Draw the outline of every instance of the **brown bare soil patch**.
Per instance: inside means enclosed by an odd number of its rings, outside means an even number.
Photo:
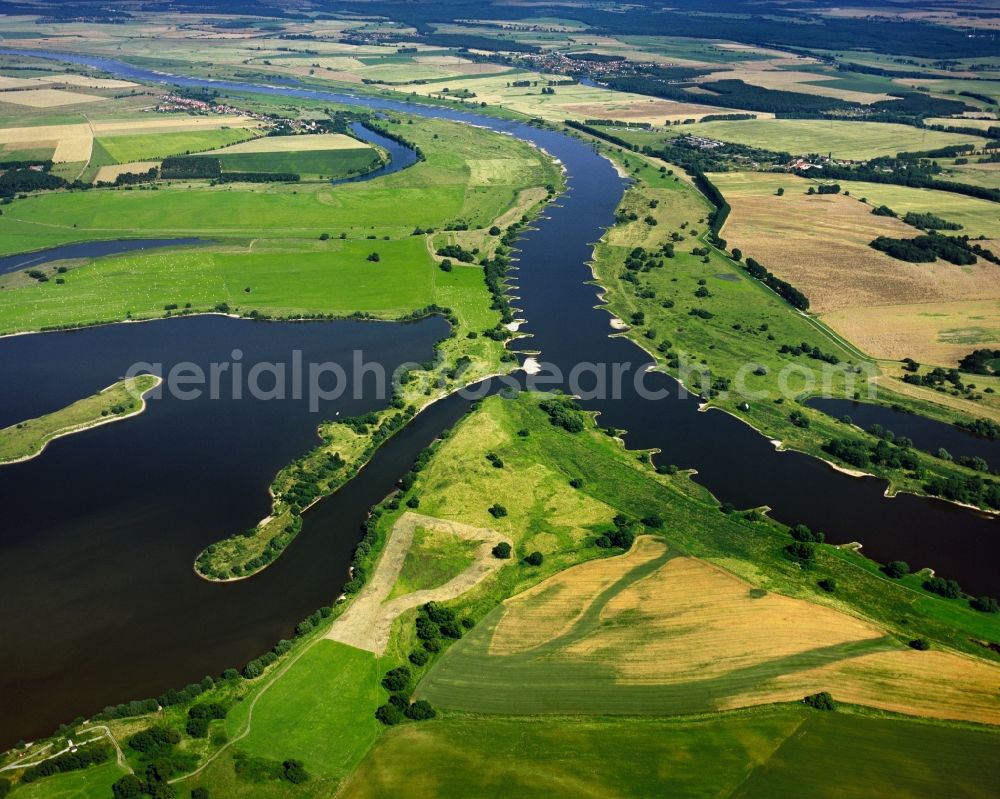
[[[386,649],[393,621],[405,611],[432,601],[443,601],[462,595],[507,562],[493,557],[491,550],[500,541],[511,543],[508,538],[492,530],[476,528],[466,524],[434,518],[407,511],[396,522],[373,574],[352,604],[333,624],[326,637],[353,646],[380,654]],[[464,539],[483,542],[476,552],[473,564],[445,584],[432,589],[420,590],[386,601],[396,583],[418,526],[426,529],[444,532]]]

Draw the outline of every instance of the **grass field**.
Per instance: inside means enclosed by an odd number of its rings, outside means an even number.
[[[263,756],[297,757],[305,762],[309,771],[333,779],[344,777],[376,738],[379,726],[373,714],[383,692],[377,681],[376,658],[370,653],[326,640],[317,642],[257,703],[250,734],[239,742],[240,750]]]
[[[408,797],[509,797],[635,797],[663,796],[774,799],[808,796],[820,799],[852,799],[877,795],[970,799],[987,795],[1000,777],[993,754],[998,735],[987,731],[941,728],[903,720],[870,718],[839,713],[823,714],[787,707],[764,712],[685,721],[560,719],[546,720],[451,716],[433,723],[390,731],[378,744],[343,789],[344,799],[404,799]]]
[[[40,454],[50,441],[104,423],[122,420],[141,411],[144,406],[140,396],[158,385],[159,379],[150,375],[141,375],[134,378],[120,381],[89,397],[80,400],[64,408],[34,419],[24,421],[0,430],[0,465],[28,459]]]
[[[702,123],[686,132],[730,142],[764,147],[797,155],[814,153],[847,159],[862,160],[879,156],[889,156],[905,151],[923,151],[956,144],[972,143],[983,144],[981,139],[959,134],[918,129],[907,125],[823,120],[759,120],[725,121]]]
[[[461,269],[445,274],[435,267],[420,236],[391,241],[331,240],[312,252],[281,251],[249,252],[245,249],[225,252],[210,252],[183,250],[103,258],[65,273],[65,283],[26,283],[0,292],[0,330],[10,332],[82,321],[106,321],[124,318],[130,311],[133,318],[161,316],[166,305],[191,306],[192,310],[210,310],[223,301],[236,311],[256,310],[273,315],[286,316],[303,313],[330,313],[346,315],[362,309],[391,319],[436,301],[438,284],[444,290],[474,288],[486,296],[479,269]],[[377,264],[367,259],[374,251],[380,255]]]
[[[333,177],[368,171],[380,163],[379,151],[353,138],[338,133],[302,136],[263,137],[206,153],[207,157],[218,158],[224,171],[263,172],[288,172],[304,175],[321,175]]]
[[[436,588],[444,584],[463,571],[475,561],[475,551],[479,548],[478,542],[458,538],[444,531],[417,526],[412,543],[406,555],[396,583],[389,595],[390,599],[420,590]]]
[[[17,799],[107,799],[112,796],[111,785],[124,775],[124,770],[112,761],[80,771],[59,774],[18,788],[15,795]]]
[[[117,163],[126,163],[136,161],[157,160],[169,156],[211,150],[245,140],[253,135],[250,130],[239,128],[221,128],[216,130],[208,130],[166,133],[143,133],[132,135],[99,136],[96,141]]]

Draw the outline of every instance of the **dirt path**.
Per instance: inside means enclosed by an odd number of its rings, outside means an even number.
[[[380,655],[385,651],[393,621],[405,611],[431,601],[442,601],[454,598],[469,590],[506,562],[493,557],[491,550],[497,543],[511,540],[494,531],[408,512],[396,522],[374,573],[348,610],[335,621],[326,637]],[[447,583],[436,588],[417,591],[385,602],[396,582],[418,526],[427,529],[439,530],[464,539],[484,542],[476,551],[474,563]]]

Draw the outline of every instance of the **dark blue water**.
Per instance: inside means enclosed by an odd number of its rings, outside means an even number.
[[[417,154],[413,149],[383,135],[359,122],[354,122],[351,127],[356,136],[370,143],[378,145],[388,151],[390,158],[389,162],[378,169],[363,174],[331,181],[333,185],[362,182],[397,172],[410,166],[417,162]]]
[[[10,738],[50,729],[58,720],[114,702],[154,693],[247,660],[287,633],[304,613],[331,600],[338,593],[364,511],[387,492],[425,442],[458,419],[469,402],[455,396],[420,414],[402,434],[389,442],[355,481],[308,513],[303,531],[276,564],[257,577],[235,585],[208,585],[190,572],[190,560],[203,544],[255,521],[266,510],[265,479],[251,480],[246,462],[265,458],[269,467],[288,461],[280,436],[230,451],[213,424],[201,425],[176,460],[164,459],[154,478],[131,479],[131,469],[146,470],[162,456],[155,448],[138,450],[120,440],[141,427],[158,426],[159,446],[172,447],[173,432],[190,423],[180,410],[172,417],[152,410],[143,418],[58,441],[43,458],[25,465],[31,476],[18,478],[27,493],[7,492],[6,501],[29,528],[10,548],[17,593],[8,593],[0,575],[0,602],[25,611],[0,621],[0,634],[18,656],[10,675],[0,676],[0,699],[15,709],[3,718],[1,733]],[[658,460],[698,469],[697,479],[721,499],[743,507],[771,506],[775,518],[825,531],[832,542],[862,541],[868,554],[882,561],[899,558],[958,580],[970,591],[996,593],[1000,585],[1000,547],[995,519],[944,502],[906,495],[886,500],[883,480],[849,478],[813,458],[792,452],[780,453],[748,426],[721,411],[699,412],[696,400],[678,398],[677,383],[664,374],[648,373],[645,387],[668,395],[656,401],[645,398],[627,381],[620,397],[584,403],[601,414],[601,424],[627,429],[629,446],[663,450]],[[629,366],[628,375],[644,370],[651,358],[625,338],[609,338],[608,315],[594,307],[598,300],[587,263],[594,243],[611,222],[625,185],[611,166],[587,144],[555,132],[460,111],[322,91],[170,77],[99,58],[55,55],[140,80],[286,95],[425,115],[486,126],[540,145],[564,162],[569,190],[522,239],[513,289],[532,337],[525,344],[566,375],[582,361]],[[43,339],[35,358],[49,371],[65,340],[73,332]],[[65,526],[50,518],[52,487],[70,483]],[[107,358],[105,343],[75,350],[83,371]],[[199,462],[207,450],[218,456],[208,484]],[[212,529],[183,537],[204,513],[213,519]],[[171,499],[165,519],[153,526],[160,493]],[[119,565],[116,546],[131,540],[129,569]],[[125,342],[143,325],[106,327]],[[62,579],[24,579],[51,570]],[[71,578],[72,591],[63,593],[60,582]],[[73,447],[80,451],[75,460],[65,461]],[[191,319],[170,321],[180,330]]]
[[[943,448],[954,458],[962,456],[983,458],[993,470],[1000,468],[1000,440],[980,437],[950,424],[884,406],[845,399],[829,398],[816,398],[808,401],[808,405],[838,419],[849,416],[853,424],[866,430],[877,424],[897,435],[909,437],[916,447],[932,454]]]
[[[149,249],[179,246],[190,246],[203,245],[210,242],[196,238],[176,238],[174,239],[124,239],[104,241],[90,241],[64,245],[34,252],[17,254],[0,258],[0,275],[22,270],[31,269],[52,261],[79,258],[93,258]]]

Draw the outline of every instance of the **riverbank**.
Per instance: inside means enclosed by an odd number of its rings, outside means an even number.
[[[154,375],[145,374],[119,381],[101,390],[90,397],[82,399],[64,408],[42,416],[24,421],[0,430],[0,466],[19,463],[38,457],[53,440],[102,426],[126,420],[144,412],[147,406],[146,396],[161,384],[162,379]]]

